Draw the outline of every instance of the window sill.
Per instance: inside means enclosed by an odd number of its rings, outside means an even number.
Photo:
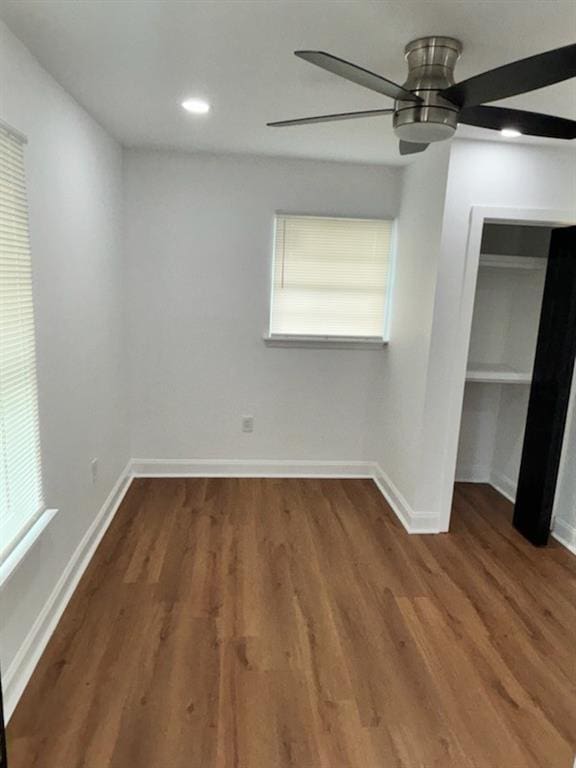
[[[56,515],[58,511],[57,509],[46,509],[33,524],[16,546],[0,564],[0,588],[6,585],[19,566],[26,557],[46,528]]]
[[[342,337],[295,335],[265,335],[263,338],[264,343],[270,347],[310,348],[315,349],[325,348],[338,349],[354,349],[381,350],[386,346],[388,342],[381,338],[375,337]]]

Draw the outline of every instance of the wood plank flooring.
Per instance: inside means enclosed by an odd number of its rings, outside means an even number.
[[[511,505],[488,486],[458,485],[452,534],[433,536],[407,536],[371,480],[161,479],[135,481],[73,598],[18,707],[8,730],[10,768],[571,768],[576,745],[576,559],[558,544],[535,550],[510,525]]]

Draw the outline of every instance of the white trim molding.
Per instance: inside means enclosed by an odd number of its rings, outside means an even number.
[[[289,335],[269,334],[263,336],[263,340],[267,347],[322,349],[322,348],[335,349],[353,349],[382,350],[389,342],[382,337],[338,337],[303,335]]]
[[[488,482],[502,495],[514,505],[516,498],[517,486],[517,482],[513,481],[510,477],[503,473],[496,470],[492,470],[489,481]]]
[[[413,510],[403,495],[377,463],[366,461],[318,461],[211,459],[170,460],[156,459],[132,459],[122,473],[72,556],[52,593],[4,676],[4,694],[5,718],[9,720],[66,607],[125,496],[133,477],[258,477],[372,479],[408,533],[413,534],[435,534],[445,532],[440,517],[434,513]],[[576,527],[556,518],[551,535],[576,555]],[[488,481],[498,487],[492,478]]]
[[[66,607],[125,496],[133,477],[259,477],[372,479],[408,533],[413,534],[431,534],[443,532],[438,516],[429,512],[414,511],[401,493],[379,465],[369,461],[258,460],[216,459],[165,460],[161,459],[132,459],[121,474],[69,561],[45,605],[3,677],[5,717],[9,720]]]
[[[464,271],[459,308],[458,332],[453,354],[450,388],[450,412],[449,421],[446,426],[447,442],[445,446],[443,464],[443,480],[439,507],[442,529],[448,529],[452,509],[453,487],[456,474],[458,447],[470,341],[475,294],[481,254],[481,242],[484,223],[500,223],[558,227],[576,224],[576,211],[572,209],[531,209],[500,206],[484,206],[474,205],[470,207],[468,236],[464,262]]]
[[[490,468],[485,465],[465,465],[457,467],[455,482],[470,483],[490,483]]]
[[[132,477],[273,477],[318,478],[340,477],[345,478],[371,478],[373,474],[373,462],[351,461],[277,460],[253,459],[174,459],[170,460],[158,459],[136,459],[131,460],[130,467]]]
[[[152,459],[133,459],[130,466],[133,477],[265,477],[319,478],[372,479],[407,531],[416,534],[442,533],[438,517],[432,513],[414,511],[380,466],[374,462],[366,461],[356,461],[270,460],[206,459],[174,460]]]
[[[0,565],[0,589],[7,583],[34,546],[44,531],[57,514],[58,509],[45,509],[26,533],[17,545],[3,561]]]
[[[490,485],[514,505],[516,497],[517,483],[506,475],[500,472],[471,467],[457,473],[456,482],[465,482],[486,483]],[[551,536],[569,550],[572,554],[576,555],[576,527],[560,517],[553,517]]]
[[[8,722],[16,706],[62,615],[125,495],[131,482],[130,463],[121,474],[65,568],[59,580],[12,662],[3,675],[5,717]]]
[[[439,517],[433,513],[413,510],[405,498],[378,463],[373,463],[373,480],[384,497],[408,533],[413,534],[435,534],[443,532],[440,523]]]
[[[570,551],[574,555],[576,555],[576,526],[573,525],[562,519],[557,517],[554,521],[551,533],[552,537],[555,539]]]

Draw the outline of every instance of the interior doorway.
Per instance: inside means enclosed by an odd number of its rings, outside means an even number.
[[[533,545],[542,546],[548,543],[554,506],[576,356],[576,227],[566,227],[553,230],[551,239],[530,393],[527,418],[514,512],[514,525]]]
[[[456,481],[490,484],[511,501],[515,499],[526,420],[552,227],[529,226],[503,223],[485,223],[483,227],[469,346],[456,469]]]
[[[524,224],[517,222],[483,221],[476,237],[480,246],[470,327],[465,387],[463,395],[455,476],[456,482],[492,485],[493,498],[508,499],[508,505],[495,501],[494,506],[507,512],[511,522],[533,545],[547,544],[554,505],[576,353],[576,227]]]

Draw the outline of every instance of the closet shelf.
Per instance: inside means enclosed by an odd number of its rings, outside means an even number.
[[[545,270],[547,265],[547,259],[538,257],[529,257],[518,255],[486,254],[482,253],[480,256],[479,268],[513,269],[528,271],[534,271]]]
[[[519,371],[505,364],[493,363],[469,363],[468,369],[466,375],[466,381],[480,383],[524,384],[529,384],[531,381],[531,373],[527,372]]]

